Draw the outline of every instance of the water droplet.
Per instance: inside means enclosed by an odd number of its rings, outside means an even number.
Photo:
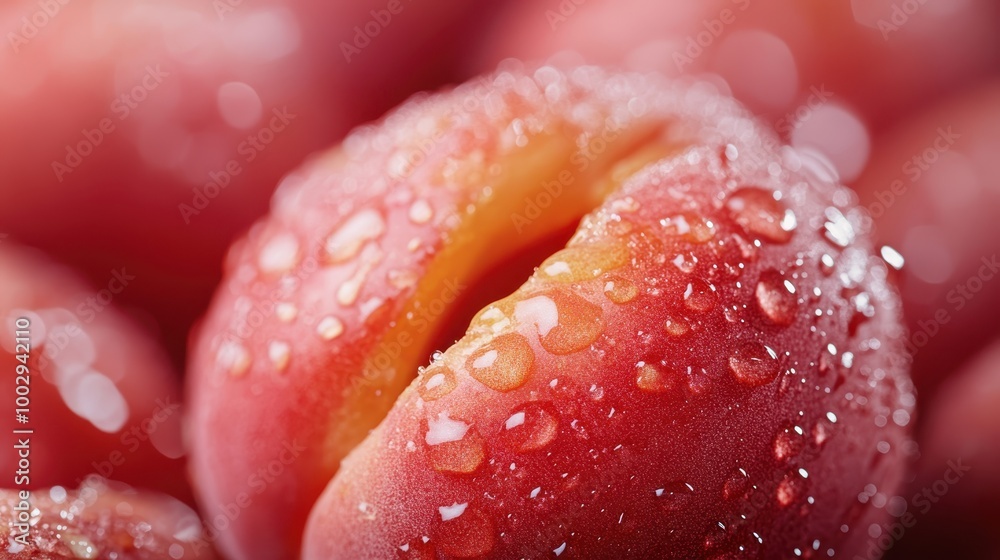
[[[436,365],[428,368],[421,374],[417,385],[418,391],[422,399],[426,401],[431,401],[436,400],[450,393],[457,385],[457,380],[453,371],[446,366]]]
[[[660,507],[670,512],[675,512],[683,510],[690,501],[695,489],[691,484],[680,481],[672,481],[655,490],[654,493],[657,498],[657,502]]]
[[[723,488],[723,498],[727,500],[742,498],[746,493],[749,487],[749,476],[745,469],[737,468],[725,482]]]
[[[394,270],[396,269],[388,271],[387,275],[389,282],[396,288],[402,290],[407,290],[415,287],[419,280],[419,275],[415,272],[411,270]]]
[[[726,205],[732,219],[753,237],[758,237],[768,241],[780,243],[786,243],[791,239],[797,224],[794,213],[781,202],[775,198],[775,192],[756,187],[744,187],[734,192],[729,198]]]
[[[775,495],[778,504],[782,507],[787,507],[799,499],[805,488],[805,480],[797,473],[788,473],[778,484]]]
[[[274,366],[278,371],[282,371],[287,367],[290,357],[290,347],[288,343],[281,341],[272,341],[268,347],[268,356]]]
[[[851,244],[854,241],[855,233],[854,229],[849,220],[836,208],[831,206],[826,208],[824,212],[826,219],[823,226],[823,232],[826,239],[837,247],[844,248]]]
[[[780,430],[776,435],[772,443],[773,452],[775,459],[781,462],[786,462],[800,453],[803,448],[803,430],[797,426],[793,426],[789,424]]]
[[[294,304],[283,302],[276,304],[275,309],[276,315],[281,322],[288,323],[294,321],[298,314],[298,309]]]
[[[379,238],[385,232],[385,223],[380,213],[372,209],[366,209],[358,212],[345,221],[338,229],[328,236],[324,246],[328,262],[334,264],[346,261],[357,255],[365,243]]]
[[[688,283],[683,295],[685,306],[690,310],[703,313],[708,311],[714,308],[718,299],[714,286],[704,281],[696,279]]]
[[[331,316],[327,316],[320,320],[316,327],[317,332],[322,339],[328,341],[335,339],[344,332],[344,324],[338,318]]]
[[[775,351],[759,342],[746,342],[737,348],[728,361],[729,367],[739,382],[752,387],[760,386],[772,382],[779,374],[779,365]]]
[[[820,259],[820,269],[823,274],[827,276],[831,275],[835,268],[835,263],[834,259],[831,255],[827,254],[823,254]]]
[[[817,447],[822,448],[825,444],[833,435],[835,428],[834,422],[833,422],[828,419],[819,419],[814,425],[811,431],[813,439]]]
[[[426,224],[433,216],[433,210],[427,200],[419,199],[412,203],[409,210],[409,219],[416,224]]]
[[[732,144],[727,144],[724,149],[724,154],[727,160],[731,161],[735,161],[738,157],[739,153],[737,147]]]
[[[755,293],[758,307],[764,316],[776,325],[786,326],[791,324],[797,315],[798,303],[794,285],[775,270],[768,270],[761,274],[760,279],[756,287]]]
[[[519,323],[535,326],[540,336],[546,336],[559,322],[559,310],[554,300],[546,295],[539,295],[519,301],[515,305],[514,315]]]
[[[460,558],[476,558],[488,555],[493,549],[495,545],[495,537],[493,524],[485,514],[473,507],[469,507],[460,515],[446,521],[440,521],[433,534],[433,539],[437,544],[437,548],[447,556]]]
[[[557,252],[544,261],[536,273],[542,278],[564,283],[580,282],[596,278],[609,271],[625,266],[630,261],[630,253],[627,247],[620,241],[615,241],[596,244],[570,246]]]
[[[575,293],[564,290],[551,290],[542,294],[553,301],[557,310],[557,324],[543,334],[539,329],[540,342],[543,348],[549,352],[559,355],[565,355],[585,349],[595,342],[604,329],[603,313],[601,308]]]
[[[659,367],[643,362],[638,362],[637,367],[636,382],[639,389],[646,392],[657,393],[669,391],[675,386],[675,380],[662,371]]]
[[[521,453],[542,449],[554,441],[559,431],[559,422],[551,404],[544,402],[530,402],[515,408],[510,416],[501,429],[501,437],[507,446]]]
[[[630,280],[620,276],[612,275],[607,278],[604,288],[604,292],[608,299],[617,304],[625,304],[631,302],[638,294],[638,289],[634,283]]]
[[[450,418],[447,411],[438,415],[437,419],[429,420],[425,440],[427,446],[427,455],[434,469],[440,472],[461,473],[470,473],[476,471],[482,463],[485,455],[485,447],[484,440],[472,426],[460,420]]]
[[[505,392],[521,387],[530,376],[534,367],[534,352],[525,337],[518,333],[507,333],[494,338],[490,343],[476,351],[468,358],[466,366],[471,376],[481,383],[495,390]]]
[[[604,390],[603,386],[593,384],[588,391],[592,399],[596,401],[603,399],[604,395]]]
[[[357,300],[361,292],[362,288],[369,273],[382,258],[382,253],[376,248],[370,247],[362,253],[361,261],[353,275],[342,283],[339,287],[336,294],[337,300],[340,305],[345,306],[353,305]]]
[[[220,346],[216,358],[217,364],[231,375],[235,377],[240,377],[247,373],[251,364],[251,358],[249,353],[243,345],[233,341],[225,341]]]
[[[689,274],[695,270],[698,260],[696,256],[692,253],[688,252],[689,253],[681,253],[676,255],[671,261],[674,266],[684,273]]]
[[[896,270],[901,270],[905,262],[903,256],[896,250],[890,246],[886,245],[881,248],[880,252],[883,259],[887,264]]]
[[[279,274],[287,272],[293,269],[299,261],[299,244],[295,236],[289,233],[284,233],[273,236],[264,246],[258,257],[258,267],[266,274]]]
[[[665,321],[664,326],[665,330],[669,335],[677,337],[685,335],[690,331],[691,327],[686,319],[669,317]]]

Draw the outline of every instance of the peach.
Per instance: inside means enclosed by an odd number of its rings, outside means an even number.
[[[207,517],[227,524],[219,546],[234,559],[295,553],[310,508],[305,557],[358,558],[435,553],[459,557],[526,554],[529,547],[591,557],[649,553],[675,543],[677,554],[751,546],[791,553],[819,541],[838,550],[855,550],[866,537],[857,528],[882,513],[853,504],[865,483],[891,488],[901,479],[907,448],[906,427],[874,420],[914,406],[903,362],[892,360],[902,343],[897,302],[849,195],[817,160],[786,147],[712,87],[584,68],[526,68],[513,63],[494,74],[438,95],[418,96],[282,182],[271,211],[229,254],[226,279],[194,339],[190,375],[193,474]],[[528,284],[480,312],[465,336],[413,379],[438,344],[468,297],[490,289],[492,271],[584,218],[569,246],[542,262]],[[759,524],[741,522],[737,506],[759,486]],[[576,500],[588,500],[598,491],[602,500],[580,514]],[[612,513],[629,524],[606,530]],[[604,498],[605,486],[624,488]]]

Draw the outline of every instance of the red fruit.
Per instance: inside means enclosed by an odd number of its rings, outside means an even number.
[[[868,169],[855,185],[863,204],[876,223],[879,240],[900,252],[906,261],[901,273],[901,289],[909,331],[907,351],[915,356],[913,378],[920,391],[933,391],[938,382],[1000,333],[995,310],[1000,307],[1000,168],[996,154],[1000,148],[1000,82],[994,82],[913,118],[882,137]]]
[[[179,385],[164,355],[143,330],[117,309],[117,296],[132,279],[128,268],[112,269],[99,292],[84,288],[71,273],[7,241],[0,245],[0,323],[4,330],[0,344],[0,366],[4,371],[0,388],[9,398],[4,398],[2,414],[15,429],[30,429],[34,433],[20,434],[4,429],[0,443],[7,450],[0,460],[0,469],[10,474],[20,470],[18,453],[8,451],[23,438],[29,439],[30,468],[16,476],[16,484],[36,488],[57,485],[75,486],[91,473],[170,493],[187,500],[191,497],[183,473]],[[15,424],[18,413],[24,413],[28,421]]]
[[[27,560],[89,559],[148,560],[191,558],[211,560],[216,557],[210,544],[202,535],[201,524],[196,513],[179,501],[164,495],[137,491],[123,484],[108,482],[93,476],[76,490],[67,490],[60,486],[32,491],[27,495],[21,490],[0,489],[0,524],[6,527],[3,550],[12,555],[3,557]]]
[[[408,554],[531,556],[555,552],[592,557],[640,557],[669,547],[673,554],[733,551],[750,546],[775,555],[820,544],[843,553],[861,549],[865,527],[883,514],[856,501],[866,483],[890,490],[902,476],[905,429],[877,420],[913,406],[904,365],[893,360],[900,346],[897,299],[884,282],[885,268],[871,253],[849,193],[817,173],[813,160],[784,148],[732,103],[703,87],[686,87],[649,77],[610,74],[593,68],[527,70],[514,64],[492,77],[405,105],[291,179],[278,192],[273,213],[232,250],[226,282],[196,339],[190,390],[194,413],[193,468],[202,502],[213,517],[241,499],[252,501],[223,536],[222,548],[235,557],[266,556],[297,540],[296,525],[349,450],[361,442],[312,512],[305,548],[306,557],[364,558]],[[510,261],[602,203],[564,249],[543,262],[527,285],[479,313],[467,335],[412,381],[465,293],[486,291],[492,266]],[[743,522],[738,508],[754,494],[763,503]]]
[[[92,283],[101,283],[110,269],[127,266],[138,279],[121,297],[153,314],[164,329],[170,347],[179,356],[192,320],[202,312],[219,278],[218,264],[233,238],[264,212],[277,180],[311,152],[339,140],[348,128],[378,115],[414,90],[452,79],[453,65],[442,53],[455,52],[454,42],[475,31],[476,17],[471,6],[453,0],[437,3],[434,10],[417,9],[395,0],[358,0],[330,3],[235,0],[154,0],[137,3],[127,0],[66,0],[3,5],[0,9],[6,44],[0,59],[0,128],[10,132],[0,144],[0,229],[82,271]],[[363,44],[359,54],[345,57],[342,45]],[[386,22],[387,5],[404,6]],[[376,37],[356,37],[357,27]]]

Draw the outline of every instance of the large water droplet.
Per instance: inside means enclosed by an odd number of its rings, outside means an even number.
[[[796,317],[798,306],[798,299],[794,285],[775,270],[768,270],[761,274],[760,279],[755,290],[756,301],[762,314],[773,323],[782,326],[790,325]]]
[[[746,342],[738,347],[728,361],[729,367],[739,382],[752,387],[763,385],[773,381],[779,374],[779,365],[775,351],[759,342]]]
[[[671,481],[656,489],[654,493],[657,498],[657,502],[660,507],[671,512],[682,511],[689,502],[694,492],[694,488],[691,484],[681,481]]]
[[[607,276],[604,288],[604,292],[608,299],[617,304],[621,305],[631,302],[638,294],[638,289],[632,281],[626,278],[617,275]]]
[[[496,337],[489,343],[472,354],[468,359],[466,365],[470,375],[479,382],[497,391],[510,391],[523,385],[532,373],[535,359],[534,352],[525,337],[518,333],[508,333]]]
[[[675,386],[675,379],[663,371],[662,368],[643,362],[638,362],[637,367],[636,382],[639,389],[646,392],[654,393],[667,392]]]
[[[558,323],[544,334],[539,331],[541,345],[546,350],[554,354],[563,355],[583,350],[596,341],[604,329],[602,309],[584,298],[572,292],[564,290],[551,290],[543,294],[554,302],[558,312]]]
[[[744,187],[734,192],[725,203],[733,220],[743,228],[749,235],[765,240],[780,243],[788,242],[791,238],[797,225],[795,214],[781,202],[775,198],[775,192],[756,187]]]
[[[514,409],[501,429],[501,438],[507,446],[521,453],[539,450],[549,445],[557,437],[559,430],[559,421],[550,403],[532,402],[520,406]]]
[[[430,367],[423,372],[420,377],[417,384],[418,391],[422,399],[426,401],[431,401],[436,400],[450,393],[457,385],[457,380],[455,374],[450,368],[440,365]]]
[[[573,245],[557,252],[544,261],[536,273],[540,278],[566,283],[580,282],[596,278],[607,272],[621,267],[629,263],[630,253],[627,247],[621,242],[617,241],[588,245]]]
[[[429,420],[425,439],[427,446],[427,455],[434,469],[440,472],[459,473],[471,473],[478,469],[482,463],[485,456],[485,447],[484,440],[472,426],[460,420],[450,418],[448,413],[440,413],[436,419]]]
[[[349,218],[336,230],[327,237],[324,245],[327,261],[334,264],[346,261],[357,255],[364,244],[372,240],[378,239],[385,232],[385,223],[380,213],[372,209],[366,209],[358,212]]]
[[[701,280],[696,279],[688,283],[683,296],[685,306],[690,310],[702,313],[713,309],[716,305],[718,298],[714,286]]]

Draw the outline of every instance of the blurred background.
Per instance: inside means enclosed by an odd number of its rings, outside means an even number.
[[[891,540],[890,558],[1000,558],[1000,346],[1000,34],[1000,4],[993,0],[566,0],[419,3],[409,0],[16,0],[0,5],[0,132],[0,317],[7,325],[20,309],[45,309],[45,331],[32,334],[58,350],[44,356],[52,364],[33,398],[51,400],[45,421],[65,428],[78,449],[58,440],[40,451],[38,485],[73,484],[91,470],[191,500],[183,475],[179,398],[188,334],[209,303],[229,245],[263,214],[280,179],[317,151],[332,146],[354,126],[369,122],[417,91],[441,88],[491,70],[504,58],[604,65],[633,70],[699,76],[741,100],[791,144],[823,155],[868,211],[880,241],[905,260],[898,279],[904,301],[919,400],[918,434],[922,452],[909,494],[932,488],[932,507],[916,513],[918,528]],[[933,485],[958,458],[971,467],[967,475],[939,495]],[[135,435],[135,447],[119,433],[131,418],[163,418]],[[115,451],[143,460],[115,462]]]

